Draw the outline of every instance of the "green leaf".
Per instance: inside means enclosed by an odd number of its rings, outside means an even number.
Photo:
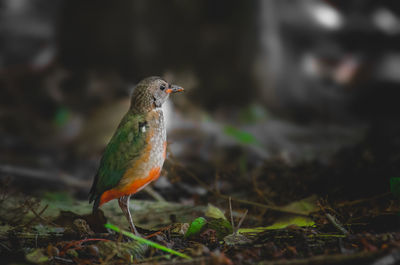
[[[267,229],[280,229],[288,227],[286,226],[295,225],[300,227],[304,227],[311,226],[315,225],[314,221],[307,217],[297,216],[289,218],[279,220],[272,225],[267,227]]]
[[[307,217],[300,216],[297,216],[293,217],[283,218],[277,221],[273,224],[267,227],[244,228],[239,229],[238,233],[249,233],[253,234],[262,232],[268,230],[282,229],[287,227],[288,226],[292,225],[296,225],[300,227],[306,227],[313,226],[315,225],[314,221]]]
[[[232,126],[228,125],[224,127],[224,133],[227,135],[231,136],[237,140],[239,142],[246,144],[253,144],[257,143],[257,141],[255,137],[251,134],[247,132],[243,131],[240,130]]]
[[[28,254],[26,254],[26,260],[32,263],[38,264],[48,262],[49,260],[49,258],[43,253],[42,249],[35,249],[34,251]]]
[[[262,232],[267,230],[282,229],[288,227],[286,226],[295,225],[301,227],[313,226],[315,225],[314,221],[310,218],[305,215],[307,215],[318,210],[317,203],[318,197],[315,195],[313,195],[294,202],[279,208],[288,212],[293,213],[293,214],[284,215],[273,223],[273,224],[267,227],[245,228],[239,229],[239,233],[257,233]],[[300,216],[292,216],[297,213]]]
[[[122,230],[119,228],[111,224],[107,223],[106,225],[105,223],[105,227],[115,231],[136,240],[141,243],[146,244],[150,246],[158,249],[165,252],[176,255],[183,258],[188,259],[192,259],[192,258],[182,253],[176,251],[154,242],[135,235],[129,232]]]
[[[216,231],[216,236],[218,240],[221,240],[226,236],[233,233],[233,229],[231,224],[228,220],[221,218],[217,218],[219,219],[212,219],[208,222],[207,227]]]
[[[307,215],[318,210],[317,202],[318,198],[315,194],[310,196],[302,199],[298,201],[296,201],[282,207],[280,207],[284,210],[290,211],[296,213]]]
[[[185,238],[198,234],[207,222],[205,218],[201,217],[199,217],[194,220],[193,220],[188,229],[185,235]]]
[[[392,177],[390,180],[390,189],[393,195],[397,197],[400,197],[400,177]]]
[[[206,210],[205,215],[207,217],[218,219],[221,218],[226,220],[226,218],[223,212],[218,208],[209,203]]]

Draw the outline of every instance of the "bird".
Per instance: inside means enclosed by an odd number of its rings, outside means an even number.
[[[166,149],[167,145],[165,123],[162,108],[161,108],[171,94],[184,91],[182,87],[170,84],[158,76],[153,76],[144,79],[137,84],[133,91],[129,109],[122,119],[114,134],[104,150],[97,173],[95,174],[92,186],[89,195],[89,204],[94,201],[93,208],[94,214],[100,206],[114,199],[118,199],[119,206],[124,214],[129,224],[130,229],[135,235],[140,235],[137,230],[133,222],[129,208],[129,203],[131,195],[138,192],[151,182],[157,179],[159,176],[166,157]]]

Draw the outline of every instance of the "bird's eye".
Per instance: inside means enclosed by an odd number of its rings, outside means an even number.
[[[163,91],[164,91],[166,87],[165,84],[163,84],[160,86],[160,90]]]

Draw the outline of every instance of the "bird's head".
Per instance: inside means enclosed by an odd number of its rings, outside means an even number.
[[[167,100],[170,94],[178,92],[185,90],[183,88],[178,86],[169,84],[161,78],[156,76],[154,77],[149,77],[144,79],[137,84],[133,92],[131,99],[131,109],[137,112],[141,113],[150,111],[156,108],[161,107],[163,103]]]

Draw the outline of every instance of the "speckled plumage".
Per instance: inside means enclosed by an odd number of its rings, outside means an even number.
[[[144,148],[144,152],[142,153],[142,157],[138,158],[136,161],[132,161],[132,164],[124,175],[116,187],[124,187],[128,185],[137,179],[142,178],[149,175],[149,172],[154,168],[162,168],[164,162],[164,158],[166,137],[166,133],[164,121],[163,112],[161,108],[157,108],[146,114],[145,118],[147,122],[146,124],[139,128],[139,133],[146,135],[146,145],[142,148]],[[145,187],[142,185],[138,191]],[[129,174],[129,170],[133,171],[132,174]]]
[[[94,201],[93,211],[110,200],[118,198],[121,207],[130,222],[131,228],[135,230],[131,220],[128,205],[130,195],[139,191],[152,181],[158,178],[164,162],[166,145],[166,134],[164,118],[161,106],[167,99],[170,93],[184,90],[177,86],[170,85],[158,77],[151,77],[141,81],[136,87],[132,95],[130,108],[121,121],[115,133],[108,144],[105,150],[102,158],[90,192],[89,202]]]

